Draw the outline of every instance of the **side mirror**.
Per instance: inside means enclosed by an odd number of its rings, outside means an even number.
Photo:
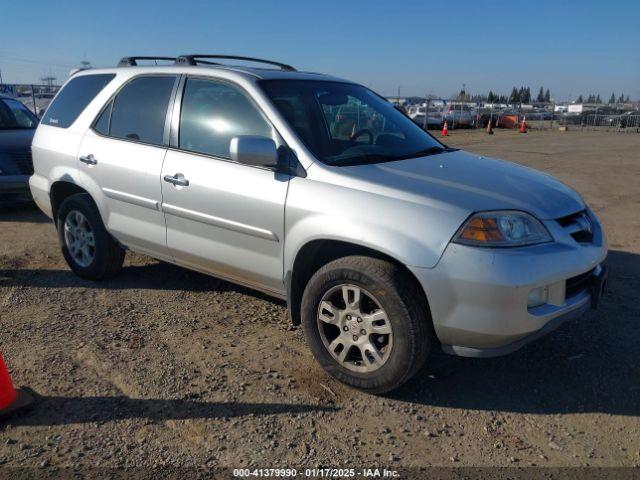
[[[236,162],[248,165],[271,168],[279,168],[279,157],[275,142],[271,138],[260,136],[238,136],[232,138],[230,142],[230,151],[231,159]]]

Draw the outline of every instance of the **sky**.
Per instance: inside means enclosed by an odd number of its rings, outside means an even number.
[[[141,55],[170,56],[187,53],[223,53],[274,59],[304,70],[326,73],[362,83],[384,95],[421,95],[453,96],[465,83],[468,93],[496,92],[508,95],[513,86],[529,86],[535,96],[541,86],[549,88],[556,101],[573,100],[579,95],[599,94],[607,101],[613,91],[640,101],[640,1],[559,0],[555,1],[374,0],[190,1],[133,0],[83,1],[0,0],[0,72],[5,83],[36,82],[45,75],[54,75],[61,83],[83,58],[95,66],[114,66],[122,56]]]

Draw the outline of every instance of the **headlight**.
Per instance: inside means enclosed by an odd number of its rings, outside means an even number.
[[[454,237],[453,242],[473,246],[490,247],[511,247],[538,244],[553,241],[552,237],[541,222],[527,213],[518,211],[492,211],[478,213],[471,216]]]

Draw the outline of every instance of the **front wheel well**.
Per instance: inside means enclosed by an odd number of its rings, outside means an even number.
[[[347,242],[335,240],[315,240],[306,244],[298,251],[291,270],[287,274],[287,300],[290,319],[294,325],[299,325],[301,321],[301,305],[303,292],[309,280],[318,269],[330,262],[339,258],[355,255],[367,256],[384,260],[394,264],[407,274],[410,279],[418,284],[422,299],[418,299],[425,308],[430,319],[430,310],[427,298],[417,279],[409,269],[402,263],[390,256],[374,249]]]
[[[55,181],[50,188],[50,197],[54,222],[54,224],[56,223],[57,213],[60,206],[65,199],[72,195],[80,193],[88,193],[85,189],[73,183],[65,181]]]

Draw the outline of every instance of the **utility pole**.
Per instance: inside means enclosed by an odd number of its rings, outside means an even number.
[[[31,85],[31,92],[33,107],[33,111],[35,115],[39,117],[37,107],[35,95],[35,89],[33,85]]]
[[[428,123],[429,107],[430,99],[429,94],[426,94],[425,99],[425,110],[424,129],[426,131],[428,131]]]
[[[50,76],[45,76],[41,78],[41,81],[45,83],[48,87],[50,92],[50,90],[51,90],[54,83],[55,83],[56,77],[49,75]]]
[[[490,110],[490,115],[489,124],[490,128],[493,128],[493,100],[490,105],[491,105]]]

